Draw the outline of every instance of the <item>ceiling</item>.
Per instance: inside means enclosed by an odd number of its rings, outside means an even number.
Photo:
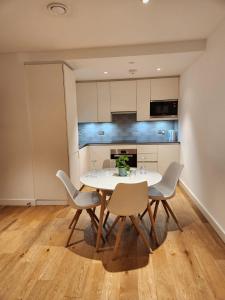
[[[0,0],[0,52],[38,51],[70,49],[89,47],[94,47],[135,44],[184,40],[206,38],[216,27],[225,16],[225,0],[150,0],[150,4],[144,6],[140,0],[56,0],[67,4],[70,10],[67,16],[56,16],[52,15],[47,11],[46,6],[52,0]]]
[[[164,76],[179,75],[191,64],[197,59],[202,52],[196,51],[197,52],[177,53],[167,54],[153,55],[149,55],[121,57],[87,59],[67,60],[67,62],[75,71],[75,76],[77,80],[105,80],[110,79],[133,78],[153,77]],[[135,69],[138,71],[133,75],[131,75],[128,70],[130,69]],[[155,69],[160,66],[161,70],[159,72]],[[109,74],[103,74],[106,70]]]

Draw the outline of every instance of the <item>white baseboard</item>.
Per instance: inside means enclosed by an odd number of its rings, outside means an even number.
[[[48,200],[30,199],[0,199],[0,206],[33,206],[50,205],[67,205],[68,203],[68,201],[66,200]]]
[[[223,241],[225,244],[225,232],[215,219],[204,206],[197,197],[185,183],[180,179],[179,182],[180,185],[183,190],[187,193],[190,198],[195,204],[211,225],[219,236]]]
[[[38,199],[37,201],[36,199],[36,206],[47,205],[67,205],[68,203],[68,201],[66,200],[42,200]]]
[[[36,200],[34,199],[0,199],[0,206],[35,206],[36,204]]]

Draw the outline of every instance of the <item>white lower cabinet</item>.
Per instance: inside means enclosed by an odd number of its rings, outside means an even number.
[[[89,169],[91,170],[95,168],[97,169],[101,169],[103,165],[104,160],[106,159],[110,159],[110,150],[112,147],[110,146],[99,145],[95,146],[89,146]]]
[[[152,171],[158,171],[158,163],[156,162],[137,162],[137,167],[139,168],[144,167],[145,170]]]
[[[180,158],[180,144],[159,144],[157,145],[97,145],[89,146],[82,148],[79,152],[79,177],[85,173],[89,170],[91,170],[95,167],[97,169],[101,169],[103,165],[104,160],[110,159],[110,149],[137,149],[137,167],[143,166],[147,170],[153,171],[157,171],[162,174],[163,174],[171,162],[175,161],[179,162]],[[78,182],[77,178],[74,174],[73,178],[74,182]]]
[[[178,144],[170,144],[172,145],[166,144],[168,145],[158,145],[158,171],[162,174],[165,172],[170,163],[174,161],[179,162],[180,160],[180,145]]]
[[[80,171],[79,169],[80,173],[80,177],[81,176],[88,172],[89,168],[89,147],[87,146],[79,150],[79,162],[80,168],[79,167]]]
[[[70,178],[75,187],[79,190],[81,188],[80,177],[80,164],[79,155],[79,151],[73,153],[71,153],[69,158],[70,172]]]

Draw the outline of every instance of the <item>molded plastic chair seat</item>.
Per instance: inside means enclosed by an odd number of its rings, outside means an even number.
[[[84,209],[92,208],[97,206],[100,205],[100,198],[98,193],[96,192],[79,192],[77,196],[72,200],[74,201],[77,208]]]
[[[172,190],[168,187],[160,183],[159,183],[152,186],[148,189],[149,198],[153,200],[163,200],[171,198],[174,194],[174,190]]]

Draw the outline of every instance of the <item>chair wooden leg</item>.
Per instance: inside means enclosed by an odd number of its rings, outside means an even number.
[[[154,219],[152,213],[151,207],[149,203],[147,207],[150,220],[152,229],[153,231],[155,240],[157,245],[159,245],[159,243],[156,232]]]
[[[116,238],[116,240],[113,252],[113,259],[115,259],[117,257],[119,245],[121,240],[121,236],[124,228],[126,217],[122,216],[121,218],[120,216],[120,221],[119,228]]]
[[[167,202],[168,201],[163,200],[165,201],[164,204],[170,213],[177,225],[181,232],[183,232],[183,230],[178,221],[176,217],[171,208]]]
[[[74,216],[68,228],[71,229],[72,225],[73,224],[76,217],[76,211],[74,215]]]
[[[103,225],[103,227],[105,227],[110,213],[108,212],[110,211],[108,211],[105,218]]]
[[[170,216],[167,208],[164,202],[164,201],[165,200],[161,201],[165,211],[167,215],[167,218],[171,217]]]
[[[91,219],[92,223],[96,229],[97,233],[98,231],[98,224],[95,219],[94,217],[94,213],[93,213],[92,209],[87,209],[87,213],[88,213]],[[103,242],[105,242],[103,235],[101,235]]]
[[[74,231],[79,218],[82,212],[82,210],[77,210],[75,216],[72,229],[71,230],[71,231],[66,244],[66,247],[69,247],[70,246],[70,242],[72,235]]]
[[[147,212],[147,210],[148,212],[147,207],[144,212],[143,212],[139,218],[142,219]],[[151,206],[155,201],[156,200],[152,200],[150,203]]]
[[[159,203],[159,201],[156,201],[156,202],[153,215],[154,220],[155,222],[157,214]]]
[[[154,223],[156,221],[157,211],[158,211],[159,201],[156,201],[156,202],[153,215]],[[153,230],[153,226],[152,228],[151,226],[150,235],[152,235]]]
[[[96,244],[96,251],[99,251],[100,246],[100,242],[102,233],[102,229],[104,214],[106,203],[106,194],[103,190],[102,192],[101,201],[101,205],[100,212],[98,228]]]
[[[120,216],[117,216],[113,223],[109,229],[109,230],[106,235],[106,238],[108,238],[108,237],[112,231],[112,230],[118,222],[120,218]]]
[[[144,216],[147,212],[147,207],[142,214],[141,213],[140,219],[143,219]]]
[[[144,233],[143,232],[140,228],[136,219],[134,216],[130,216],[130,218],[137,231],[138,231],[144,243],[150,252],[150,253],[154,253],[153,252]]]

